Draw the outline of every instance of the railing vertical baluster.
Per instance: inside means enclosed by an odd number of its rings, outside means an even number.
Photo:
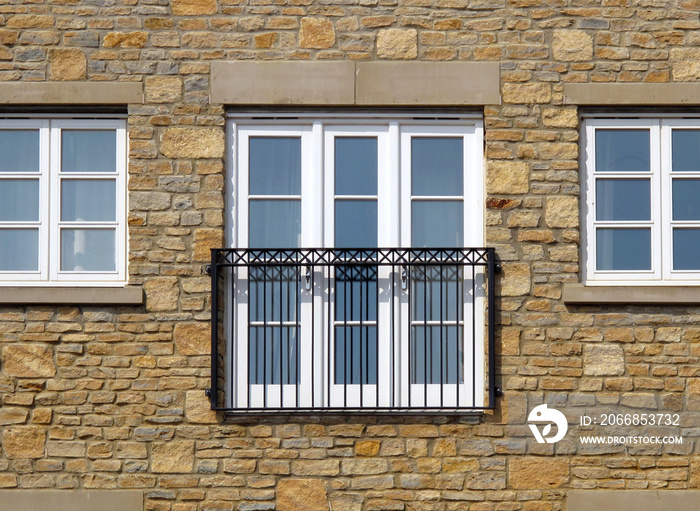
[[[424,339],[424,406],[428,407],[428,337],[430,337],[431,343],[430,347],[432,352],[432,331],[429,326],[428,319],[429,315],[427,306],[428,302],[427,279],[428,279],[427,272],[427,265],[422,265],[423,273],[423,306],[424,310],[423,317]],[[432,369],[429,374],[432,376]]]
[[[315,394],[315,385],[316,387],[315,376],[316,355],[315,348],[315,332],[316,328],[315,311],[315,268],[310,265],[311,281],[310,286],[311,294],[310,298],[311,304],[311,369],[311,405],[316,407]],[[301,327],[300,306],[300,298],[299,293],[297,293],[297,319],[298,323],[297,328],[297,342],[300,350],[302,343],[300,336]],[[297,383],[297,407],[299,402],[299,393],[301,385],[300,372],[298,372],[299,379]]]
[[[472,275],[471,274],[472,308],[472,364],[474,367],[472,371],[472,399],[471,404],[473,407],[476,403],[477,384],[476,379],[476,333],[476,266],[472,265],[471,269]],[[481,391],[483,396],[483,383],[482,385]]]
[[[462,343],[464,343],[464,335],[466,327],[463,317],[463,303],[460,299],[460,290],[463,289],[463,283],[465,275],[462,267],[457,266],[455,269],[455,321],[456,325],[455,354],[455,364],[456,380],[457,384],[456,389],[456,407],[460,407],[460,391],[462,379],[466,368],[464,366],[464,351],[460,359],[460,332],[462,337]],[[466,383],[466,376],[464,382]]]
[[[443,303],[443,266],[439,265],[439,319],[440,361],[440,407],[444,407],[444,391],[445,377],[443,373],[443,369],[445,362],[443,348],[443,344],[446,340],[442,337],[445,335],[444,328]]]

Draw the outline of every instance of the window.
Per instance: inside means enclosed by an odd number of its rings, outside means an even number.
[[[700,246],[700,157],[700,122],[681,119],[592,119],[586,121],[587,215],[587,280],[591,282],[608,282],[681,283],[700,279],[700,258],[696,257]]]
[[[126,261],[126,136],[125,121],[120,119],[5,119],[0,121],[0,154],[4,155],[0,163],[0,281],[13,284],[24,283],[39,284],[124,282]]]
[[[483,187],[481,122],[474,119],[429,120],[401,119],[237,119],[228,126],[233,139],[232,244],[257,262],[238,269],[232,279],[232,380],[231,405],[235,408],[330,408],[476,406],[483,402],[484,376],[483,267],[464,268],[463,248],[483,245]],[[400,247],[412,247],[415,252],[400,253]]]

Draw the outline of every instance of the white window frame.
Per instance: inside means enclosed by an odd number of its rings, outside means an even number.
[[[583,119],[583,145],[585,149],[583,163],[585,174],[583,193],[584,214],[585,218],[583,240],[585,262],[584,271],[584,281],[586,285],[700,285],[700,270],[674,270],[672,266],[673,250],[673,228],[678,225],[700,226],[700,221],[679,222],[672,219],[672,177],[679,174],[671,172],[671,142],[672,130],[678,128],[691,128],[700,129],[700,119],[685,119],[662,116],[640,116],[633,118],[605,118],[601,116]],[[651,269],[646,271],[597,270],[596,228],[602,225],[624,225],[632,227],[649,227],[651,231]],[[601,222],[596,219],[595,183],[596,177],[613,178],[649,178],[651,190],[650,220],[629,222],[615,221]],[[595,130],[600,129],[635,129],[649,129],[650,137],[650,172],[643,173],[625,172],[596,172],[595,154]],[[682,172],[679,177],[700,177],[700,173]]]
[[[301,248],[333,247],[335,197],[333,177],[333,136],[377,136],[379,163],[393,170],[378,174],[377,204],[380,221],[378,227],[378,247],[410,246],[411,230],[410,150],[402,150],[413,136],[464,136],[463,238],[465,247],[481,247],[484,243],[484,203],[483,124],[479,116],[470,116],[436,120],[434,114],[424,120],[415,116],[317,116],[294,114],[287,118],[281,115],[265,119],[233,113],[227,123],[230,192],[227,196],[230,227],[227,231],[227,242],[235,248],[248,248],[248,177],[246,173],[248,140],[252,132],[257,136],[289,136],[294,133],[302,138],[301,212]],[[227,393],[227,406],[233,408],[261,407],[266,386],[268,402],[278,402],[281,392],[285,397],[282,407],[310,407],[310,395],[323,396],[323,406],[331,408],[348,407],[389,407],[391,381],[400,395],[394,405],[405,407],[429,407],[439,403],[440,384],[414,384],[409,391],[409,331],[401,332],[401,353],[395,353],[380,339],[392,328],[389,321],[379,322],[377,335],[379,344],[378,372],[379,399],[374,384],[348,384],[343,391],[343,385],[332,384],[324,389],[325,382],[333,381],[325,349],[334,349],[329,339],[315,344],[315,354],[302,341],[314,327],[316,339],[326,338],[326,323],[334,319],[334,306],[329,312],[319,293],[314,294],[319,302],[313,305],[323,315],[310,327],[310,303],[301,298],[301,316],[299,394],[293,386],[282,389],[280,385],[253,385],[248,392],[247,341],[247,295],[246,270],[239,268],[236,283],[238,306],[234,312],[228,284],[227,317],[235,317],[234,322],[232,363],[226,367],[227,379],[233,386],[233,392]],[[485,373],[484,321],[473,321],[471,299],[476,299],[475,314],[481,318],[485,309],[485,293],[475,297],[464,296],[464,384],[442,384],[446,391],[443,402],[455,406],[483,406],[484,392],[471,384],[484,381]],[[403,316],[408,314],[409,302],[405,299],[395,305]],[[483,271],[476,269],[477,289],[483,291]],[[390,309],[390,303],[379,303],[378,318]],[[474,337],[476,360],[468,346],[472,338],[471,325],[475,327]],[[313,360],[324,361],[322,370],[310,371]],[[387,281],[388,268],[380,268],[379,281]],[[415,398],[424,396],[423,388],[428,385],[428,404]],[[465,276],[465,293],[472,287]],[[319,286],[324,277],[314,279]]]
[[[0,226],[30,226],[39,229],[39,266],[37,271],[0,271],[0,286],[125,286],[127,278],[127,192],[126,188],[127,170],[127,137],[126,118],[107,116],[103,118],[72,118],[65,116],[28,116],[28,119],[0,118],[0,129],[39,129],[39,171],[36,175],[39,179],[39,220],[35,222],[0,222]],[[79,175],[81,179],[109,179],[116,181],[115,202],[115,221],[85,222],[64,222],[60,220],[60,182],[69,176],[63,173],[61,167],[61,133],[63,129],[98,130],[114,130],[116,134],[116,172],[108,174],[84,172]],[[60,271],[60,232],[63,227],[88,228],[109,228],[115,230],[115,271]],[[26,178],[34,175],[4,172],[0,174],[0,178]],[[73,178],[79,177],[72,173]]]

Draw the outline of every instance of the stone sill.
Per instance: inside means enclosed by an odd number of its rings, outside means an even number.
[[[144,303],[143,289],[139,286],[113,287],[53,287],[9,286],[0,288],[0,304],[57,304],[120,305],[140,305]]]
[[[0,511],[38,511],[42,510],[61,511],[87,510],[92,511],[143,511],[143,492],[139,490],[89,490],[85,491],[67,490],[30,490],[12,489],[10,490],[0,490]]]
[[[637,286],[633,285],[617,286],[586,286],[582,284],[563,284],[563,301],[568,304],[696,304],[700,303],[700,286]]]
[[[572,511],[662,511],[689,511],[698,509],[697,503],[700,498],[700,491],[694,490],[671,490],[663,489],[658,491],[650,490],[575,490],[567,492],[567,510]]]

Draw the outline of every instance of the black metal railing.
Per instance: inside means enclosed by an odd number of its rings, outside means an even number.
[[[212,249],[212,264],[207,268],[212,280],[212,354],[210,399],[213,409],[234,412],[284,412],[433,411],[445,413],[494,408],[497,391],[495,376],[495,273],[498,267],[493,248],[427,249]]]

